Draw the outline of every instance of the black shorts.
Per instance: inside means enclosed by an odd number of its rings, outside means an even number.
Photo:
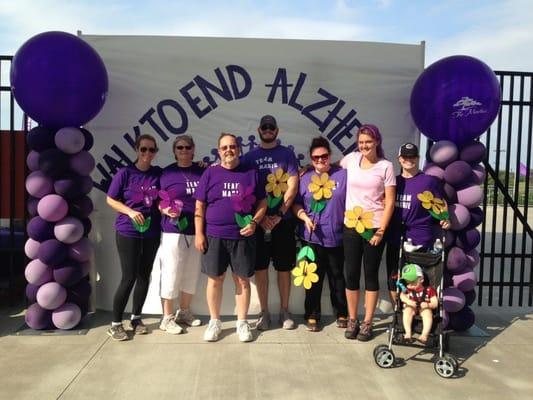
[[[224,239],[207,236],[208,246],[206,253],[202,254],[202,272],[209,276],[220,276],[226,272],[228,265],[230,265],[233,273],[241,277],[247,278],[254,275],[254,270],[256,251],[256,240],[255,236],[247,237],[238,240],[230,239]]]
[[[286,272],[291,270],[295,267],[296,251],[296,245],[295,232],[296,222],[294,218],[282,220],[274,227],[271,233],[271,242],[265,242],[264,237],[264,231],[259,225],[256,231],[257,243],[257,254],[255,266],[255,270],[263,270],[268,268],[271,260],[273,261],[274,268],[278,271]]]

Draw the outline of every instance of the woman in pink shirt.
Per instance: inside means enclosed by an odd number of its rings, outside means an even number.
[[[345,338],[366,341],[372,339],[372,322],[378,298],[379,290],[378,272],[384,247],[383,236],[393,214],[396,184],[393,164],[384,158],[381,135],[377,126],[366,124],[361,126],[357,134],[358,151],[347,155],[341,161],[341,166],[347,170],[347,182],[345,224],[343,235],[343,241],[345,256],[344,269],[349,317],[348,325],[345,334]],[[365,290],[364,319],[360,325],[358,318],[360,280],[362,267],[364,268]]]

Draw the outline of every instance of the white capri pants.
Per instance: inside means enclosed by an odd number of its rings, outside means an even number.
[[[190,294],[195,294],[198,281],[201,269],[201,253],[196,250],[194,243],[195,235],[186,235],[179,233],[170,233],[162,232],[160,244],[155,261],[160,263],[161,276],[160,277],[160,297],[166,299],[173,299],[177,297],[181,291]]]

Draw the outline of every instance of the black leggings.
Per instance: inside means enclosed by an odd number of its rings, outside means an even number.
[[[387,243],[386,252],[387,279],[387,282],[389,291],[396,291],[396,283],[398,271],[399,263],[399,259],[400,247],[397,245],[391,243]]]
[[[379,291],[379,278],[378,273],[384,247],[385,243],[383,239],[377,246],[373,246],[353,229],[349,229],[345,227],[343,233],[344,255],[345,255],[344,270],[346,286],[347,290],[360,290],[360,283],[361,269],[364,265],[365,289],[368,291]]]
[[[122,236],[117,231],[116,236],[116,243],[121,265],[122,273],[122,277],[119,285],[116,291],[113,302],[113,322],[121,322],[125,308],[134,285],[135,288],[133,296],[132,315],[140,315],[147,295],[154,260],[160,241],[159,236],[148,238],[137,238]]]
[[[343,247],[326,248],[316,244],[307,243],[315,251],[317,268],[316,272],[319,277],[319,281],[313,284],[310,289],[305,291],[305,319],[313,318],[320,321],[321,313],[321,296],[325,276],[327,275],[330,291],[330,298],[333,310],[337,317],[347,317],[347,304],[343,271]]]

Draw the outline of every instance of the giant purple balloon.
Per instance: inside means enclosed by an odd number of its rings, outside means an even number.
[[[464,252],[461,248],[457,247],[452,247],[448,253],[446,264],[447,269],[453,274],[456,274],[461,272],[466,268],[467,262],[466,256]]]
[[[28,307],[25,316],[25,321],[28,326],[33,329],[38,330],[48,329],[52,327],[52,315],[51,311],[45,309],[40,306],[36,303],[35,303]]]
[[[53,310],[57,308],[62,305],[65,301],[67,297],[67,292],[65,288],[56,282],[48,282],[41,286],[38,291],[36,296],[38,304],[42,307],[49,310]]]
[[[85,144],[85,140],[84,135],[81,130],[75,127],[66,127],[59,129],[55,135],[55,144],[59,149],[68,154],[73,154],[77,153],[83,149]]]
[[[26,141],[31,149],[37,152],[41,152],[45,150],[55,148],[55,144],[54,140],[55,130],[50,129],[42,126],[37,126],[32,129],[28,132],[26,137]]]
[[[67,258],[68,250],[68,246],[59,241],[55,239],[51,239],[41,243],[38,252],[38,256],[39,260],[46,264],[50,266],[54,266],[59,265]]]
[[[449,140],[459,145],[466,143],[476,138],[486,131],[494,120],[499,110],[500,102],[500,89],[498,81],[493,71],[483,62],[470,56],[456,55],[439,60],[426,68],[416,81],[411,94],[410,104],[412,117],[419,130],[433,141]]]
[[[41,198],[48,194],[53,193],[54,189],[54,185],[52,179],[40,171],[34,171],[28,175],[25,182],[25,186],[28,193],[32,196],[36,198]]]
[[[108,88],[108,79],[104,64],[100,57],[93,48],[80,38],[65,32],[46,32],[37,35],[26,41],[16,53],[12,62],[10,76],[13,93],[20,107],[34,120],[45,126],[59,128],[67,126],[80,126],[91,120],[102,108],[106,99]]]
[[[50,282],[53,278],[53,273],[52,269],[38,259],[35,259],[29,263],[26,267],[25,272],[25,277],[28,282],[33,285],[40,286],[45,283]]]
[[[81,311],[79,307],[75,304],[71,303],[66,303],[61,306],[52,312],[52,319],[53,323],[57,328],[65,330],[71,329],[75,327],[80,322],[81,318]]]
[[[463,308],[465,304],[465,295],[458,289],[454,287],[448,287],[443,290],[443,305],[445,310],[450,313],[457,312]]]
[[[457,203],[458,204],[453,204],[449,206],[449,217],[451,224],[451,230],[458,231],[466,227],[470,221],[470,215],[469,211],[466,207],[462,205]]]
[[[38,216],[34,216],[29,222],[27,226],[27,232],[29,237],[39,242],[42,242],[46,240],[54,238],[54,231],[53,233],[54,224],[45,220]]]
[[[78,153],[73,155],[69,158],[69,166],[72,171],[78,174],[83,176],[87,176],[91,173],[95,166],[95,160],[93,156],[89,152],[85,151],[82,151]]]
[[[459,152],[457,147],[452,141],[443,140],[433,144],[430,149],[430,157],[433,162],[441,167],[445,167],[455,160],[457,160]]]
[[[68,211],[68,206],[65,200],[60,196],[55,194],[51,194],[44,197],[39,201],[38,206],[38,213],[40,217],[47,221],[52,222],[56,222],[64,218]]]
[[[467,267],[460,273],[452,276],[452,281],[453,285],[463,292],[466,292],[474,289],[476,285],[477,280],[475,272],[471,268]]]
[[[54,233],[56,238],[60,241],[67,244],[72,244],[80,240],[84,233],[84,226],[80,220],[74,217],[68,216],[63,219],[57,222],[54,228]]]
[[[470,328],[474,324],[475,320],[475,315],[473,311],[467,306],[455,313],[449,313],[449,322],[448,327],[456,331],[464,331]]]
[[[481,162],[485,158],[486,152],[486,148],[484,144],[480,142],[474,142],[466,145],[461,149],[460,153],[459,158],[471,164],[477,164]]]
[[[464,230],[458,233],[456,239],[456,245],[463,249],[465,252],[476,248],[480,244],[481,238],[480,232],[476,229],[472,229],[468,230]]]

